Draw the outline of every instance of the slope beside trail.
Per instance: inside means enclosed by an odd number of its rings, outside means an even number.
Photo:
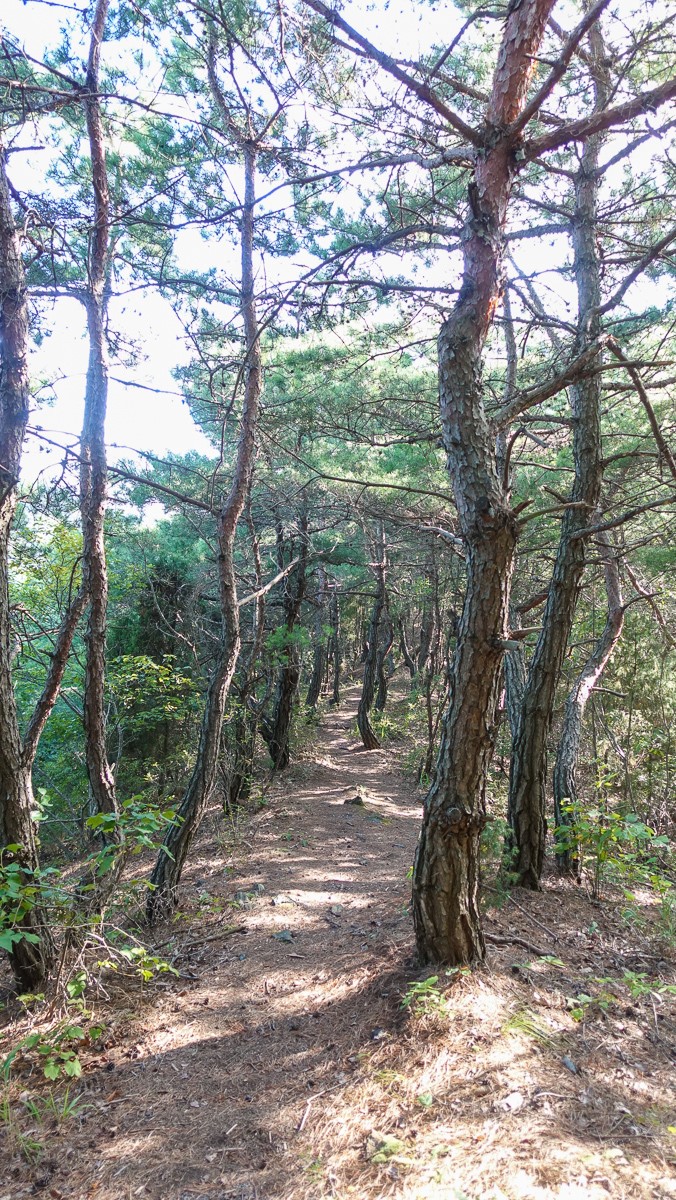
[[[581,1026],[570,1018],[566,996],[595,992],[597,975],[655,969],[642,938],[622,939],[610,914],[554,879],[540,896],[520,892],[500,911],[487,915],[487,930],[507,940],[491,945],[487,965],[476,972],[439,973],[439,988],[417,1006],[401,1007],[409,985],[432,974],[414,966],[408,876],[420,820],[420,795],[403,771],[398,750],[363,751],[353,727],[358,690],[352,688],[339,709],[326,712],[303,758],[273,781],[256,813],[227,823],[217,811],[211,814],[182,883],[180,913],[155,932],[155,945],[180,969],[180,979],[165,975],[142,998],[111,989],[104,1049],[86,1061],[79,1093],[89,1108],[54,1130],[38,1130],[45,1153],[31,1168],[11,1157],[0,1200],[39,1194],[74,1200],[150,1197],[156,1200],[318,1200],[322,1197],[416,1200],[593,1200],[676,1196],[674,1063],[676,1024],[670,995],[595,1010]],[[660,960],[660,976],[673,979],[673,964]],[[553,962],[538,961],[536,950],[547,951]]]

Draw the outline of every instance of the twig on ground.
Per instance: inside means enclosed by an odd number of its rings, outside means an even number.
[[[177,948],[177,953],[193,948],[196,946],[217,940],[221,938],[232,934],[246,932],[246,925],[235,926],[227,927],[212,935],[186,943]],[[175,934],[173,936],[161,942],[154,945],[153,949],[158,950],[168,945],[175,940]]]
[[[512,895],[508,893],[508,899],[518,910],[530,920],[544,931],[552,940],[556,944],[560,943],[560,938],[548,927],[514,899]]]
[[[560,939],[553,931],[537,918],[532,915],[529,911],[518,903],[513,897],[511,893],[507,893],[506,897],[521,913],[538,926],[551,937],[555,944],[559,943]],[[483,885],[485,890],[500,895],[500,890],[489,885]]]
[[[314,1097],[311,1097],[307,1102],[302,1116],[300,1121],[296,1129],[296,1133],[301,1133],[307,1120]]]
[[[248,928],[244,925],[225,927],[216,933],[210,935],[184,944],[180,949],[183,950],[191,949],[197,946],[218,940],[224,937],[240,933],[245,933]]]
[[[300,1121],[296,1129],[296,1133],[302,1132],[308,1117],[312,1105],[315,1100],[329,1093],[337,1090],[344,1085],[338,1084],[331,1087],[326,1088],[314,1094],[307,1099],[304,1111]]]
[[[546,957],[550,951],[540,949],[524,939],[514,935],[502,936],[486,933],[484,935],[486,941],[492,944],[501,945],[507,945],[514,944],[522,947],[540,957]]]

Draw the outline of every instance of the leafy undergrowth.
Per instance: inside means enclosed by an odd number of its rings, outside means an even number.
[[[540,896],[516,891],[486,915],[488,961],[476,971],[419,971],[414,964],[407,877],[419,822],[419,798],[401,768],[403,751],[360,752],[347,705],[324,719],[312,756],[275,782],[256,813],[225,826],[217,813],[207,822],[174,919],[155,930],[149,958],[170,964],[177,974],[104,969],[51,1010],[46,1002],[22,1007],[7,988],[0,1054],[7,1064],[0,1118],[3,1169],[0,1200],[40,1194],[82,1200],[140,1196],[166,1200],[303,1200],[394,1197],[403,1200],[579,1200],[676,1197],[676,1006],[673,952],[661,940],[651,896],[634,894],[631,925],[621,919],[621,902],[595,903],[576,885],[549,876]]]

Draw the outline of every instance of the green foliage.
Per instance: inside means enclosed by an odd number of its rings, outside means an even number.
[[[138,977],[142,983],[149,982],[158,975],[167,974],[178,976],[179,972],[168,962],[160,956],[152,954],[140,942],[133,945],[124,945],[111,943],[110,947],[114,952],[115,957],[100,959],[97,963],[97,967],[107,969],[118,973],[127,963],[132,969],[132,973]]]
[[[7,951],[23,939],[34,944],[39,940],[37,936],[20,928],[23,919],[37,907],[54,917],[58,911],[70,910],[72,902],[68,891],[61,882],[61,873],[55,868],[46,867],[34,870],[22,864],[22,847],[12,843],[0,851],[0,946]]]
[[[589,982],[599,986],[594,992],[580,992],[572,997],[567,997],[567,1006],[573,1019],[581,1023],[594,1015],[607,1013],[623,1000],[622,989],[626,990],[632,1000],[655,999],[667,995],[676,995],[676,986],[665,984],[657,979],[650,979],[647,973],[625,970],[620,980],[607,977],[592,977]]]
[[[433,975],[422,981],[415,981],[409,984],[406,993],[401,1002],[401,1008],[409,1009],[417,1016],[424,1016],[432,1014],[445,1016],[447,1012],[447,999],[439,987],[439,975]]]
[[[556,829],[556,852],[579,856],[580,867],[589,883],[592,898],[600,900],[604,884],[611,881],[620,885],[639,880],[649,883],[657,883],[662,873],[663,860],[670,847],[667,835],[658,835],[634,813],[623,813],[605,802],[590,809],[578,802],[561,806],[571,822]]]
[[[440,975],[433,975],[422,981],[414,981],[409,984],[401,1003],[402,1009],[410,1010],[414,1015],[419,1017],[431,1015],[445,1017],[449,1015],[449,1001],[440,984]],[[471,975],[471,969],[467,967],[453,967],[445,970],[443,974],[446,981],[446,986],[451,983],[455,983]]]
[[[198,691],[194,680],[177,667],[175,655],[165,654],[159,662],[145,655],[133,655],[125,654],[110,661],[110,684],[118,706],[125,719],[125,729],[129,736],[133,737],[146,735],[167,719],[173,722],[183,720],[195,710]]]
[[[676,986],[665,984],[658,980],[651,980],[646,972],[637,972],[625,970],[623,974],[622,981],[633,999],[640,999],[646,997],[669,995],[676,995]]]
[[[310,632],[306,628],[297,625],[291,631],[284,625],[280,625],[266,636],[265,648],[270,657],[271,664],[276,667],[288,665],[291,657],[309,649],[311,642]]]
[[[481,832],[480,849],[482,865],[482,873],[484,881],[490,879],[490,883],[483,883],[487,893],[489,890],[492,896],[491,903],[496,907],[501,907],[506,901],[511,887],[516,880],[517,876],[513,869],[515,859],[517,852],[510,844],[510,826],[505,818],[498,816],[490,816]]]
[[[88,828],[102,839],[102,845],[85,861],[85,876],[90,882],[65,883],[61,873],[56,867],[26,868],[21,861],[21,846],[9,845],[0,854],[0,947],[8,951],[23,939],[37,944],[38,936],[21,928],[22,921],[37,907],[45,914],[53,929],[68,929],[73,940],[87,941],[92,927],[100,923],[100,918],[92,914],[86,906],[86,897],[97,890],[98,883],[111,869],[148,850],[156,851],[167,826],[177,820],[175,809],[150,807],[141,797],[131,797],[123,803],[120,814],[96,814],[87,819]],[[120,956],[135,965],[136,973],[145,981],[161,971],[172,969],[162,960],[155,960],[133,947]],[[149,885],[147,881],[132,880],[128,882],[118,881],[108,901],[107,911],[125,907],[140,886],[145,890]],[[86,985],[86,973],[81,971],[68,980],[65,991],[73,1002],[83,995]]]
[[[69,1085],[62,1093],[58,1095],[52,1088],[45,1096],[26,1097],[22,1102],[26,1110],[37,1124],[42,1124],[46,1118],[55,1121],[58,1125],[62,1125],[68,1121],[78,1118],[93,1106],[84,1102],[81,1095],[71,1096]]]
[[[175,654],[163,653],[157,660],[146,654],[122,654],[111,660],[110,671],[111,697],[124,740],[125,755],[118,777],[118,787],[128,792],[141,790],[147,799],[160,803],[167,795],[181,790],[189,769],[201,700],[201,681],[182,669]]]
[[[30,1134],[24,1134],[20,1129],[12,1107],[9,1092],[9,1088],[5,1085],[0,1096],[0,1124],[3,1128],[10,1144],[14,1144],[20,1154],[30,1166],[34,1166],[39,1162],[43,1152],[43,1144]]]
[[[101,876],[108,872],[118,861],[121,855],[125,858],[139,855],[145,850],[155,850],[168,825],[175,824],[179,819],[174,808],[159,809],[147,803],[142,796],[134,796],[123,801],[119,813],[98,813],[87,818],[86,824],[91,831],[103,838],[104,844],[93,860],[94,875]]]
[[[617,1002],[617,997],[613,991],[609,990],[604,986],[595,994],[580,992],[574,996],[566,998],[567,1007],[574,1021],[583,1022],[595,1013],[607,1013]],[[604,985],[613,981],[604,979],[596,981]]]
[[[24,939],[35,944],[39,942],[39,936],[16,928],[24,917],[28,915],[39,901],[40,887],[33,871],[24,867],[17,861],[7,860],[7,856],[21,851],[19,846],[9,845],[0,854],[0,948],[9,951],[18,943]]]
[[[32,1033],[23,1038],[3,1060],[0,1069],[3,1077],[6,1082],[14,1066],[20,1062],[28,1066],[37,1065],[48,1080],[56,1080],[61,1076],[75,1078],[81,1076],[82,1068],[78,1053],[80,1048],[93,1045],[102,1034],[104,1027],[98,1024],[79,1024],[66,1019],[59,1022],[50,1030]]]
[[[547,1049],[552,1049],[555,1045],[555,1039],[550,1031],[545,1028],[540,1020],[532,1011],[525,1007],[519,1007],[511,1015],[503,1025],[503,1032],[525,1036]]]

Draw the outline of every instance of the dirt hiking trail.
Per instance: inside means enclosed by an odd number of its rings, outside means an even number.
[[[402,771],[397,750],[363,751],[353,732],[358,689],[351,688],[339,709],[324,713],[309,756],[273,780],[260,809],[228,823],[214,810],[183,878],[180,914],[154,931],[155,944],[180,970],[180,978],[164,976],[141,997],[111,991],[103,1052],[83,1057],[84,1073],[76,1088],[87,1106],[78,1118],[35,1132],[45,1145],[42,1159],[30,1167],[8,1146],[0,1200],[39,1194],[72,1200],[148,1197],[158,1200],[302,1200],[395,1197],[407,1200],[585,1200],[676,1197],[676,1103],[673,1084],[676,1044],[673,995],[590,1007],[583,1022],[572,1020],[566,997],[598,992],[596,977],[652,970],[661,955],[635,934],[619,940],[616,926],[578,890],[552,879],[541,896],[522,892],[486,917],[488,934],[512,941],[491,943],[487,965],[474,972],[439,973],[438,987],[407,1008],[401,1005],[411,983],[431,976],[414,965],[408,877],[419,825],[421,796]],[[40,1089],[34,1075],[20,1086]]]

